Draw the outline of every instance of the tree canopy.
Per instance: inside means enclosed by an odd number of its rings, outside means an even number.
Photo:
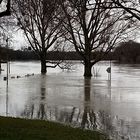
[[[75,49],[83,59],[83,63],[85,67],[85,71],[84,75],[89,77],[93,74],[91,74],[91,69],[94,64],[103,59],[105,55],[113,49],[117,43],[128,37],[128,32],[130,32],[130,29],[132,25],[130,20],[129,19],[125,20],[126,16],[123,9],[118,8],[114,8],[115,4],[111,3],[113,2],[109,0],[108,1],[104,0],[95,0],[97,1],[91,0],[60,0],[59,4],[60,3],[63,14],[60,15],[64,16],[63,18],[63,26],[67,32],[68,34],[64,37],[75,46]],[[94,60],[91,59],[92,52],[97,52],[95,51],[99,52],[97,56],[96,56]]]
[[[138,0],[132,0],[134,1],[130,0],[112,0],[113,4],[115,5],[114,8],[119,8],[124,9],[124,11],[130,14],[129,18],[134,18],[134,17],[139,20],[140,20],[140,7],[139,9],[140,5],[140,1]]]
[[[23,31],[31,47],[36,53],[39,57],[41,61],[41,71],[42,73],[46,73],[46,54],[49,48],[55,45],[56,41],[61,38],[61,37],[63,33],[62,27],[61,25],[62,21],[57,19],[56,16],[60,14],[59,8],[56,2],[56,0],[14,0],[14,4],[13,8],[14,16],[15,16],[17,20],[17,24]]]

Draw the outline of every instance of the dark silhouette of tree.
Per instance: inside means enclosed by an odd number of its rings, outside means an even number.
[[[89,77],[93,76],[91,70],[93,65],[104,58],[106,54],[108,54],[111,50],[120,40],[122,36],[125,37],[124,33],[129,27],[130,29],[130,25],[129,23],[124,21],[124,15],[123,10],[119,9],[114,9],[112,4],[105,0],[103,1],[99,0],[95,1],[89,0],[59,0],[63,12],[62,17],[63,15],[63,25],[65,29],[68,33],[66,37],[65,35],[66,40],[68,40],[74,45],[75,49],[80,56],[82,57],[84,66],[84,76]],[[92,57],[91,57],[93,52],[98,52],[98,54],[93,61]],[[111,7],[113,8],[105,8],[107,7]]]
[[[119,43],[121,44],[115,49],[114,53],[116,56],[118,61],[122,63],[127,63],[125,62],[130,63],[138,63],[140,60],[140,43],[135,42],[130,40],[131,41]]]
[[[120,8],[125,10],[123,11],[125,11],[130,14],[129,15],[128,17],[131,18],[135,17],[136,19],[140,20],[140,11],[139,7],[140,5],[140,1],[135,1],[137,0],[134,1],[130,0],[124,1],[126,0],[112,0],[112,1],[114,5],[115,3],[114,8]]]
[[[39,57],[41,62],[41,71],[42,73],[46,73],[46,59],[47,51],[53,46],[54,46],[57,40],[57,39],[61,37],[63,33],[62,29],[61,24],[62,21],[57,19],[56,16],[60,13],[58,5],[56,4],[56,0],[14,0],[15,3],[13,8],[14,14],[18,22],[18,26],[22,29],[31,47]]]
[[[12,5],[10,4],[11,0],[7,0],[6,8],[7,9],[1,12],[0,13],[0,17],[8,16],[11,15],[10,6]],[[1,4],[1,3],[5,0],[0,0],[0,6]]]

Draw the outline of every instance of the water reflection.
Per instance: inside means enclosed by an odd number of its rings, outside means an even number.
[[[84,95],[83,108],[78,108],[74,106],[65,106],[57,105],[49,106],[47,103],[47,95],[50,94],[46,92],[48,92],[47,83],[47,76],[45,75],[41,75],[40,86],[40,92],[37,94],[40,94],[39,100],[31,99],[28,102],[21,116],[24,117],[33,119],[34,118],[41,119],[45,119],[58,121],[64,123],[69,124],[83,128],[89,129],[93,129],[97,127],[96,122],[96,116],[94,112],[93,108],[91,108],[90,104],[91,84],[91,79],[84,79],[83,88],[84,86]]]
[[[92,109],[90,103],[91,85],[91,79],[89,78],[85,78],[84,81],[84,107],[83,114],[81,122],[81,128],[93,129],[97,127],[96,122],[96,114],[94,112],[93,107]]]
[[[89,79],[85,79],[81,77],[82,73],[77,76],[77,73],[74,71],[68,73],[64,72],[56,73],[50,73],[46,75],[36,75],[28,77],[24,77],[16,79],[9,79],[9,86],[7,92],[5,87],[6,83],[1,80],[0,89],[0,105],[1,115],[4,115],[34,119],[39,119],[56,121],[71,125],[75,127],[79,127],[85,129],[100,130],[108,134],[115,140],[140,140],[140,121],[139,117],[140,109],[140,102],[139,85],[140,77],[135,78],[140,74],[138,67],[135,67],[133,75],[131,68],[129,73],[127,67],[123,68],[123,72],[119,72],[120,68],[118,66],[114,66],[112,77],[112,82],[108,81],[107,74],[103,72],[104,77],[98,77]],[[106,68],[104,68],[105,72],[106,72]],[[3,71],[1,77],[2,80]]]
[[[21,116],[32,119],[36,118],[39,119],[44,120],[42,119],[47,119],[47,114],[46,116],[47,110],[47,108],[46,103],[47,105],[46,94],[47,94],[46,91],[46,75],[41,75],[40,78],[40,84],[39,86],[40,90],[38,94],[39,95],[41,96],[37,98],[39,98],[38,103],[34,102],[37,101],[31,97],[29,102],[25,107],[24,111],[21,115]]]
[[[112,138],[115,140],[139,140],[140,138],[138,133],[136,130],[137,124],[133,124],[132,126],[131,121],[128,121],[120,118],[119,116],[112,114],[112,106],[111,102],[112,98],[111,96],[112,92],[111,87],[111,83],[108,81],[106,81],[107,91],[103,91],[109,95],[105,98],[107,98],[107,102],[102,102],[97,103],[98,99],[97,95],[103,90],[102,88],[98,89],[96,89],[93,85],[93,80],[89,78],[87,79],[83,79],[83,83],[82,90],[84,94],[83,99],[83,107],[77,107],[73,105],[66,105],[64,106],[60,104],[50,104],[49,101],[49,96],[51,96],[48,91],[52,92],[49,89],[49,84],[48,77],[45,75],[41,75],[40,78],[40,82],[39,86],[38,95],[36,98],[32,97],[28,100],[24,110],[21,114],[22,117],[34,119],[39,119],[55,121],[63,123],[72,125],[74,127],[79,127],[83,129],[87,129],[96,130],[96,129],[101,130],[106,133],[109,134],[110,138]],[[98,104],[100,104],[100,103],[103,108],[97,109]],[[55,92],[57,94],[56,89]],[[102,109],[105,108],[107,109]]]
[[[9,110],[8,112],[9,108],[9,100],[8,89],[8,85],[6,85],[6,116],[8,116],[9,112],[8,114]]]
[[[37,118],[42,120],[43,119],[45,118],[46,114],[45,108],[46,100],[46,89],[45,85],[46,87],[46,82],[45,75],[41,75],[41,79],[40,92],[41,96],[40,99],[40,103],[39,108],[37,114]]]

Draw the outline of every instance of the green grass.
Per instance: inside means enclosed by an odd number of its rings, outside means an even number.
[[[105,135],[95,131],[89,131],[76,128],[72,128],[68,126],[65,126],[61,124],[52,122],[36,120],[29,120],[14,118],[0,117],[0,140],[107,140],[106,136]]]

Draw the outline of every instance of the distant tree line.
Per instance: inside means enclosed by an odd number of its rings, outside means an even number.
[[[9,49],[2,47],[0,47],[0,60],[4,61],[5,63],[7,59],[7,58],[12,61],[16,60],[20,61],[21,60],[29,61],[27,60],[39,60],[39,58],[37,54],[33,51],[29,51],[17,50]],[[46,60],[82,60],[81,56],[75,51],[65,52],[53,51],[49,51],[47,57],[46,55]],[[92,60],[94,60],[98,54],[100,52],[93,52],[91,56]],[[113,59],[111,53],[110,53],[103,59],[106,60]]]
[[[121,42],[115,49],[113,52],[109,52],[103,59],[104,60],[115,60],[121,63],[140,63],[140,43],[131,40],[126,42]],[[37,54],[33,51],[25,50],[17,50],[9,49],[2,47],[0,47],[0,60],[6,61],[8,56],[9,61],[10,60],[39,60],[39,58]],[[49,51],[46,57],[46,60],[82,60],[81,56],[75,51],[66,52],[60,51]],[[93,52],[91,55],[91,60],[95,60],[97,56],[98,56],[100,52]]]
[[[8,50],[5,48],[0,48],[0,59],[4,61],[8,60],[7,59],[7,52],[8,54],[8,59],[11,60],[19,60],[17,61],[24,60],[39,60],[38,55],[35,55],[37,54],[33,52],[35,51],[26,51],[16,50],[8,49]],[[46,57],[46,60],[81,60],[81,58],[75,51],[67,52],[51,51],[50,51]]]
[[[115,59],[119,61],[117,62],[124,63],[140,63],[140,43],[136,42],[129,40],[131,41],[119,43],[121,44],[115,49],[114,54],[115,52],[115,57],[116,57]]]
[[[0,47],[0,60],[5,61],[7,60],[7,56],[9,60],[14,60],[12,61],[16,60],[20,61],[21,60],[39,60],[39,58],[37,54],[33,51],[27,51],[17,50],[9,49],[2,47]],[[54,51],[50,51],[46,57],[46,60],[81,60],[80,56],[74,51],[72,52],[64,52]]]

